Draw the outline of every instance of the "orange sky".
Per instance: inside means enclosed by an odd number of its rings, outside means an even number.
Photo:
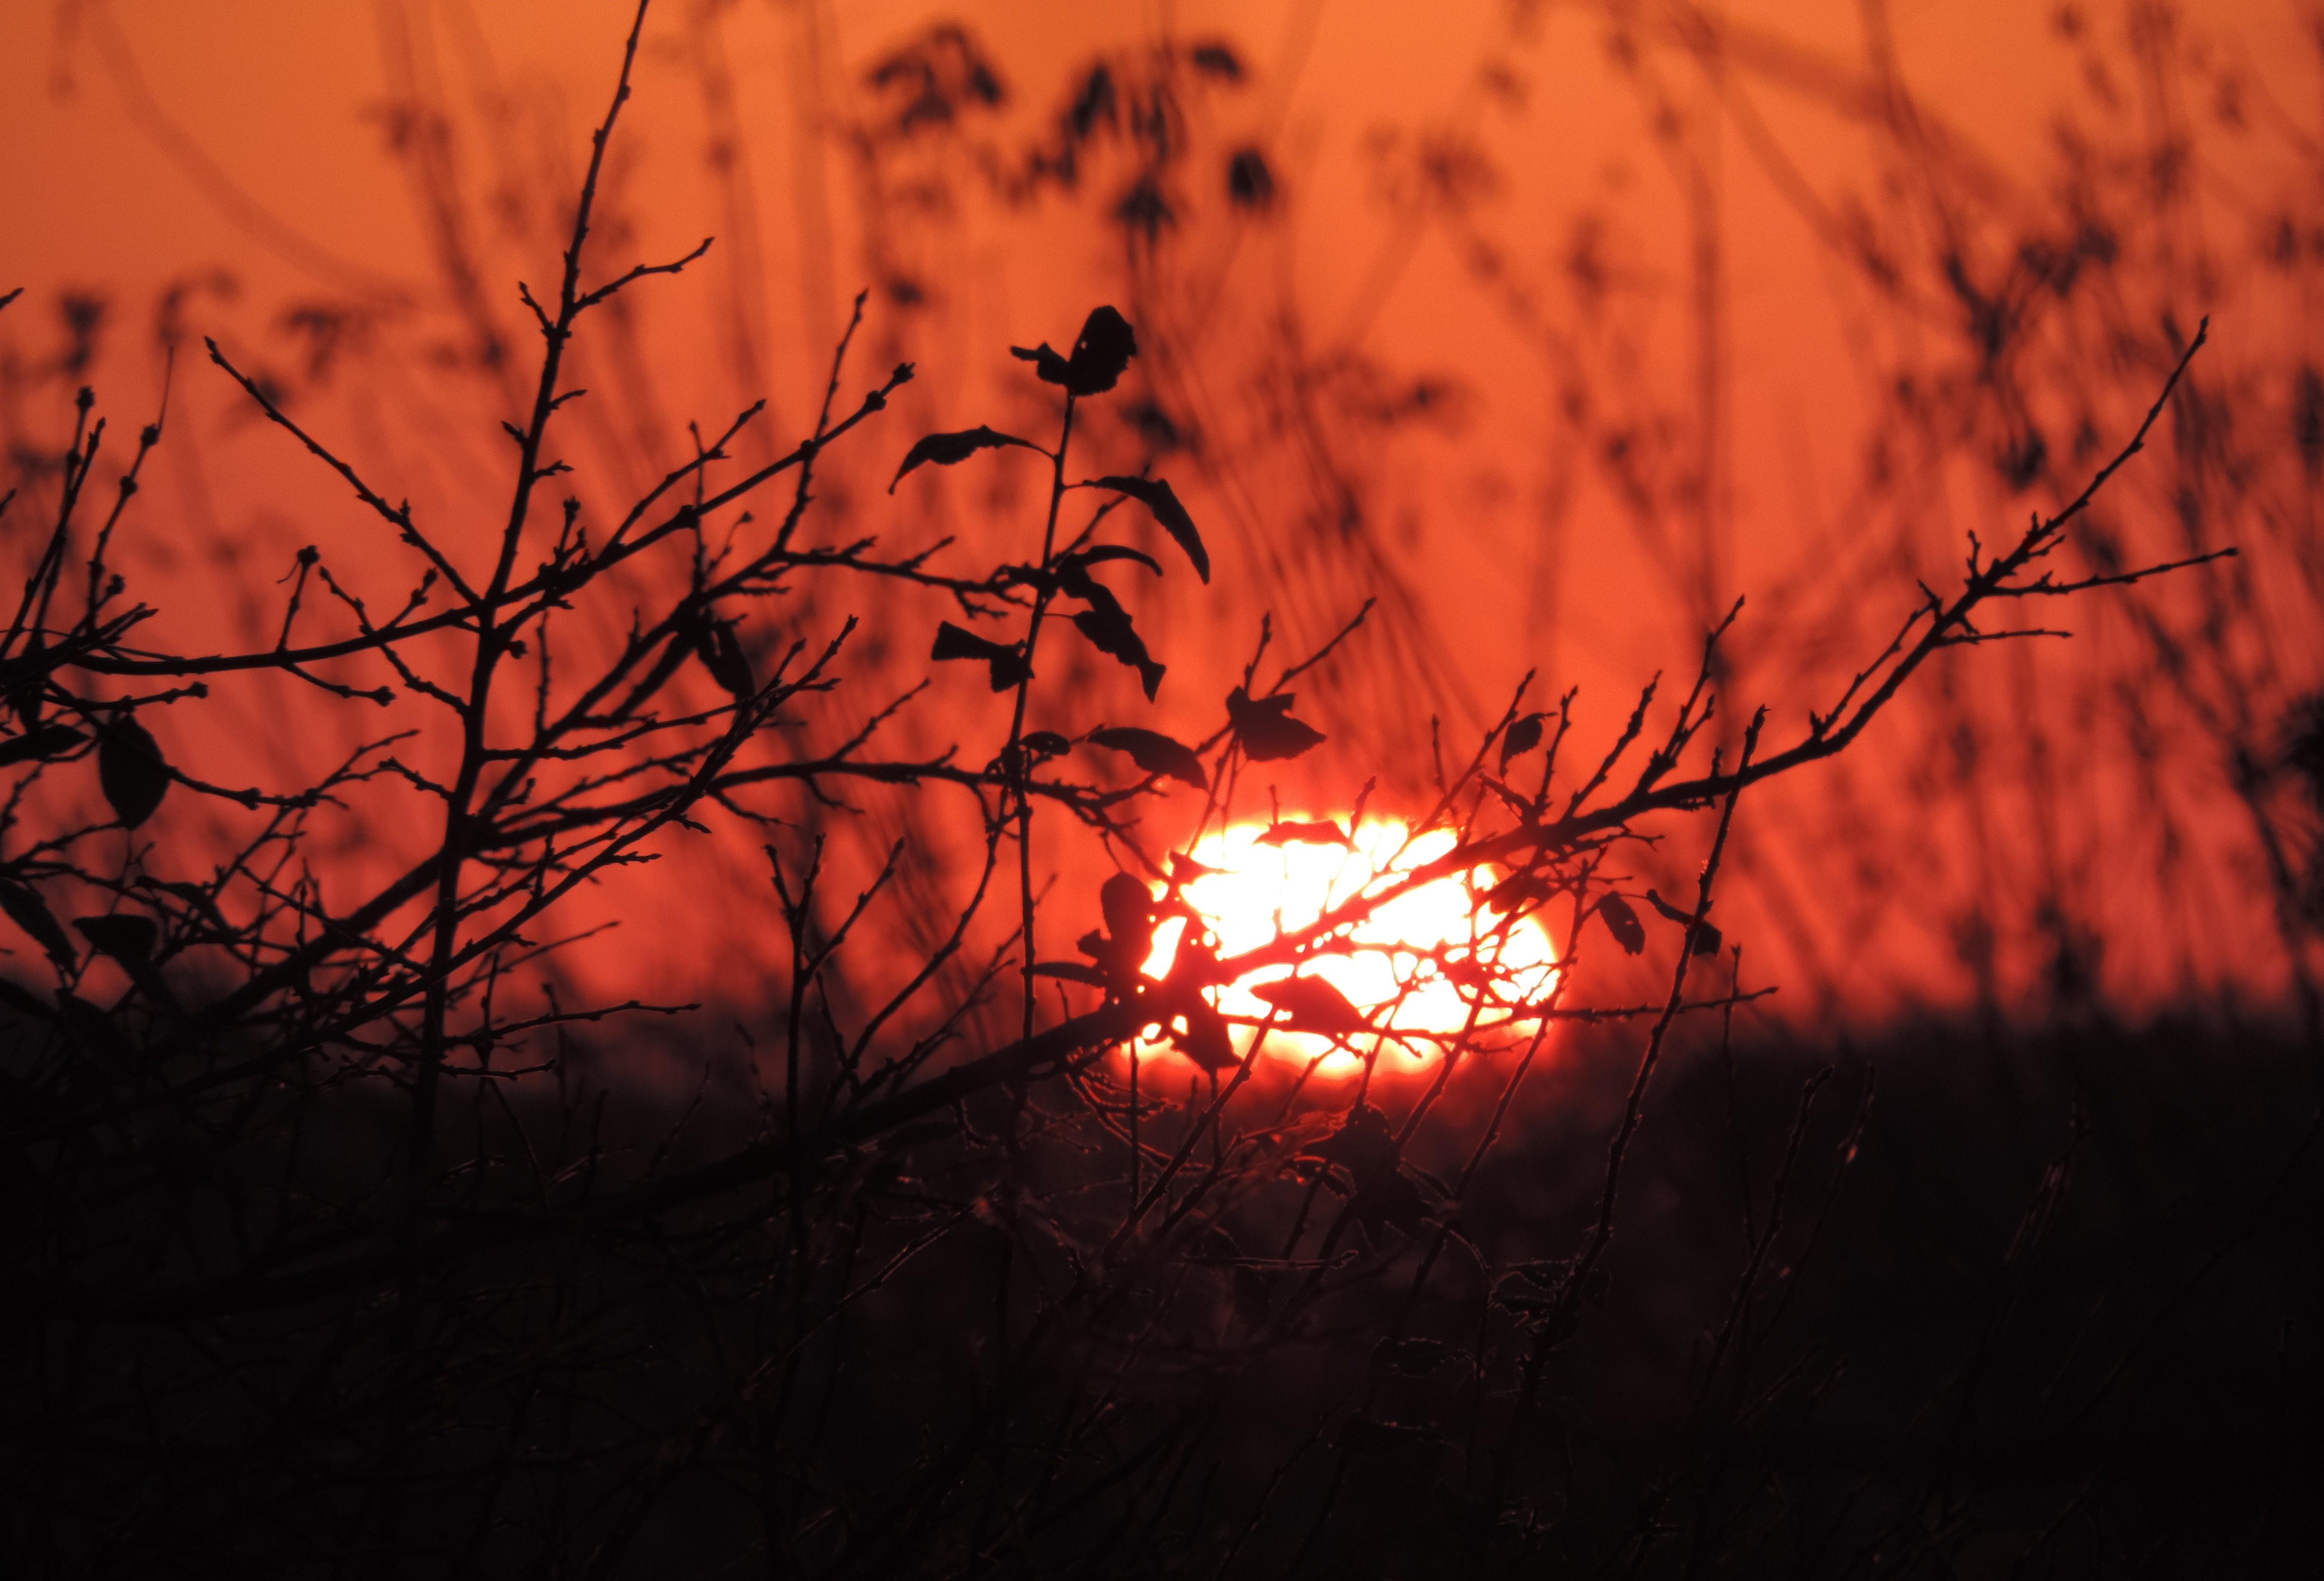
[[[1038,139],[1089,60],[1167,38],[1233,40],[1250,78],[1202,102],[1203,146],[1264,145],[1291,200],[1264,225],[1207,215],[1146,288],[1176,312],[1185,400],[1225,430],[1261,408],[1245,351],[1294,304],[1306,355],[1452,383],[1454,418],[1354,455],[1379,541],[1418,598],[1411,615],[1443,663],[1427,704],[1474,722],[1527,666],[1585,683],[1608,731],[1645,672],[1684,664],[1698,624],[1689,581],[1587,476],[1554,510],[1544,503],[1578,471],[1557,435],[1558,367],[1477,273],[1480,244],[1553,285],[1592,214],[1616,289],[1600,316],[1560,319],[1595,393],[1697,420],[1701,354],[1686,297],[1702,234],[1717,243],[1714,583],[1823,621],[1852,601],[1902,613],[1911,581],[1847,516],[1886,369],[1921,333],[1878,319],[1816,230],[1898,177],[1870,163],[1865,11],[1843,0],[1643,9],[1646,73],[1628,82],[1610,68],[1600,7],[1485,5],[802,5],[658,6],[617,182],[623,256],[669,254],[719,231],[719,251],[643,308],[657,407],[675,422],[769,393],[779,422],[795,424],[872,237],[842,132],[869,112],[866,68],[941,18],[965,22],[1007,76],[1012,98],[988,132],[996,147]],[[371,307],[375,358],[307,397],[428,508],[454,517],[495,485],[489,380],[447,396],[427,375],[464,334],[429,221],[383,134],[385,106],[413,96],[439,104],[456,129],[482,309],[514,332],[513,278],[547,276],[551,208],[603,104],[629,7],[619,0],[65,1],[0,9],[0,285],[29,288],[0,328],[21,375],[53,349],[58,294],[96,290],[118,304],[100,379],[108,402],[141,411],[155,396],[151,304],[171,285],[229,264],[235,292],[196,291],[187,319],[250,359],[295,372],[302,347],[281,316],[302,302]],[[873,305],[873,356],[908,352],[928,376],[862,470],[875,479],[919,426],[964,427],[1022,400],[1002,346],[1068,336],[1091,300],[1126,290],[1120,246],[1071,202],[970,204],[926,223],[943,298],[915,319]],[[1993,216],[2043,212],[2056,116],[2136,85],[2096,82],[2049,7],[1984,1],[1889,6],[1890,44],[1950,172]],[[203,442],[152,506],[247,545],[287,545],[350,530],[342,496],[276,439],[235,417],[213,371],[180,362],[178,433]],[[2209,60],[2237,66],[2295,122],[2317,99],[2311,51],[2295,6],[2252,0],[2200,9]],[[1213,480],[1204,509],[1258,582],[1288,497],[1268,492],[1281,472],[1258,453]],[[2215,327],[2217,366],[2270,366],[2314,336],[2300,297],[2246,292]],[[1456,220],[1398,198],[1412,149],[1476,150],[1489,168]],[[2221,167],[2221,235],[2255,224],[2264,189],[2311,180],[2258,154]],[[702,172],[718,118],[705,84],[731,82],[747,225]],[[1940,542],[1992,520],[1993,491],[1944,470],[1924,528]],[[2080,844],[2084,905],[2109,904],[2100,802],[2126,794],[2111,783],[2061,793],[2092,813]],[[1210,615],[1170,606],[1182,648],[1248,642],[1248,602]],[[1642,81],[1700,132],[1693,170],[1653,139]],[[2048,674],[1982,653],[1963,658],[2001,692]],[[1886,915],[1902,959],[1931,955],[1929,919]],[[1680,20],[1720,17],[1722,51],[1685,56]],[[1798,682],[1796,645],[1748,678],[1769,694]],[[2151,393],[2105,380],[2098,409],[2118,423]],[[1902,976],[1943,997],[1962,980],[1941,965]],[[19,377],[11,421],[36,432],[44,421]],[[1689,180],[1703,182],[1710,231],[1689,230]],[[1837,678],[1861,650],[1839,643],[1819,663]],[[1183,673],[1224,673],[1226,660],[1187,657]],[[1287,617],[1302,637],[1326,626],[1322,612]],[[2116,10],[2091,6],[2093,29],[2121,28]],[[913,532],[912,502],[880,530]]]

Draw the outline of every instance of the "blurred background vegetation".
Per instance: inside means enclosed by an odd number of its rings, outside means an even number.
[[[1113,471],[1165,459],[1219,548],[1226,595],[1156,610],[1181,658],[1161,701],[1208,715],[1265,611],[1303,652],[1377,596],[1367,635],[1319,685],[1333,752],[1295,792],[1323,807],[1376,772],[1391,800],[1425,781],[1427,720],[1473,730],[1525,669],[1554,695],[1578,684],[1585,743],[1611,737],[1646,674],[1691,663],[1703,629],[1746,596],[1720,675],[1731,717],[1823,707],[1917,596],[1967,551],[2073,494],[2208,313],[2216,330],[2164,440],[2074,541],[2077,572],[2238,544],[2238,560],[2072,612],[2073,633],[1945,667],[1858,762],[1782,790],[1739,835],[1729,903],[1794,1023],[1868,1025],[1922,1008],[2014,1019],[2087,1009],[2293,1009],[2314,966],[2316,748],[2296,705],[2316,683],[2324,390],[2317,368],[2319,21],[2309,6],[1477,4],[1417,15],[1371,5],[932,8],[701,0],[655,15],[604,236],[626,258],[718,236],[703,284],[622,303],[615,332],[581,352],[593,509],[688,456],[688,429],[770,399],[744,441],[774,454],[807,418],[849,296],[868,287],[868,365],[918,362],[898,434],[1007,419],[1026,398],[996,347],[1068,336],[1088,301],[1118,300],[1145,341],[1133,396],[1085,437]],[[23,482],[51,475],[68,385],[157,402],[170,356],[209,335],[438,521],[494,510],[493,424],[519,397],[523,320],[510,282],[549,276],[618,6],[381,0],[367,8],[67,2],[6,19],[8,169],[0,267],[32,294],[0,331],[0,421]],[[263,589],[307,541],[363,565],[346,501],[180,354],[165,446],[131,553],[215,595],[170,620],[265,625]],[[1024,532],[1030,478],[1005,465],[881,492],[895,457],[866,450],[825,476],[826,533],[910,550],[956,535],[964,558]],[[663,953],[659,971],[728,983],[766,963],[763,880],[734,847],[679,852],[665,903],[716,947]],[[310,772],[346,746],[318,713],[301,740],[259,729],[204,752],[295,754]],[[838,615],[803,602],[744,636],[768,652]],[[254,684],[237,700],[254,722],[304,702]],[[883,851],[905,815],[874,807],[866,839]],[[633,927],[627,959],[670,934]]]

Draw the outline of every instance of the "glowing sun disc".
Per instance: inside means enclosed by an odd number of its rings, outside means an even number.
[[[1433,1060],[1440,1045],[1424,1034],[1457,1034],[1471,1023],[1471,997],[1444,975],[1443,964],[1472,960],[1496,976],[1495,1001],[1536,1001],[1554,982],[1556,955],[1545,931],[1531,915],[1512,923],[1490,911],[1480,912],[1460,874],[1448,874],[1397,897],[1348,933],[1349,952],[1312,958],[1301,973],[1326,979],[1382,1029],[1406,1035],[1406,1053]],[[1443,855],[1456,842],[1451,830],[1435,830],[1415,837],[1397,820],[1376,818],[1351,830],[1353,849],[1328,844],[1261,845],[1267,825],[1243,824],[1205,837],[1191,851],[1193,860],[1214,871],[1185,885],[1183,896],[1204,920],[1222,958],[1268,945],[1283,931],[1305,927],[1331,909]],[[1321,1036],[1277,1031],[1270,1035],[1267,1054],[1307,1060],[1324,1054],[1319,1073],[1336,1076],[1360,1069],[1360,1059]],[[1272,1007],[1252,991],[1254,985],[1291,975],[1291,968],[1276,966],[1218,990],[1215,1003],[1227,1015],[1265,1018]],[[1175,918],[1159,928],[1145,971],[1157,977],[1167,974],[1187,924]],[[1256,1029],[1236,1026],[1232,1034],[1236,1053],[1247,1056]],[[1489,1002],[1485,1022],[1500,1022],[1510,1013],[1505,1003]],[[1159,1040],[1137,1046],[1142,1059],[1168,1047]],[[1375,1040],[1367,1034],[1353,1040],[1368,1053]],[[1391,1053],[1401,1045],[1388,1037],[1382,1048]]]

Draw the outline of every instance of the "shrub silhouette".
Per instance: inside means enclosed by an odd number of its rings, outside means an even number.
[[[48,530],[0,652],[12,790],[0,903],[54,979],[0,978],[5,1009],[8,1549],[42,1573],[715,1570],[742,1556],[799,1574],[1129,1573],[1338,1565],[1336,1514],[1409,1473],[1416,1488],[1390,1562],[1518,1572],[1554,1555],[1663,1570],[1752,1554],[1709,1527],[1753,1509],[1718,1492],[1734,1438],[1831,1384],[1804,1357],[1753,1373],[1867,1131],[1872,1085],[1835,1121],[1829,1068],[1805,1076],[1763,1199],[1742,1168],[1743,1266],[1675,1417],[1600,1517],[1578,1516],[1550,1420],[1558,1358],[1624,1312],[1612,1250],[1674,1026],[1757,998],[1712,916],[1723,856],[1748,791],[1843,753],[1946,652],[2025,636],[2010,606],[2118,587],[2233,553],[2061,576],[2051,557],[2168,408],[2199,331],[2134,433],[2065,507],[1968,559],[1958,587],[1922,589],[1887,643],[1789,738],[1761,711],[1719,745],[1720,620],[1674,709],[1651,682],[1600,762],[1568,757],[1575,700],[1515,687],[1496,725],[1440,767],[1406,845],[1312,920],[1231,954],[1189,900],[1197,838],[1250,815],[1268,770],[1322,744],[1294,689],[1361,628],[1270,669],[1268,629],[1216,713],[1195,719],[1124,588],[1213,566],[1196,520],[1166,477],[1075,473],[1076,411],[1114,395],[1139,347],[1114,308],[1090,311],[1069,350],[1010,348],[1056,401],[1054,441],[981,427],[913,438],[895,471],[1047,462],[1036,548],[976,576],[814,537],[813,478],[827,451],[870,443],[909,365],[867,383],[849,371],[862,296],[808,430],[762,466],[733,459],[748,410],[603,525],[558,489],[567,353],[599,309],[705,254],[595,273],[591,226],[647,11],[640,5],[552,293],[524,292],[540,349],[503,521],[475,540],[423,519],[212,346],[256,410],[337,476],[406,558],[409,596],[381,619],[310,550],[296,560],[275,645],[199,655],[154,651],[111,555],[162,424],[147,427],[102,514],[90,491],[108,430],[85,392]],[[779,1075],[757,1113],[662,1117],[635,1094],[588,1081],[567,1039],[585,1023],[683,1010],[643,1000],[568,1005],[526,977],[583,886],[623,884],[659,842],[746,813],[734,791],[789,782],[844,819],[850,781],[976,802],[971,894],[910,939],[877,938],[899,857],[835,909],[821,837],[768,821],[770,883],[790,947]],[[883,759],[872,726],[815,751],[777,726],[795,705],[844,685],[854,633],[889,618],[875,590],[825,643],[755,643],[761,601],[807,583],[934,590],[960,617],[890,636],[940,665],[981,666],[1007,727],[951,757]],[[209,680],[254,670],[295,678],[333,709],[419,704],[429,741],[382,737],[310,785],[247,790],[202,778]],[[1630,1027],[1625,1079],[1572,1112],[1605,1127],[1561,1160],[1579,1216],[1517,1238],[1480,1204],[1548,1039]],[[1398,995],[1449,982],[1467,1010],[1457,1032],[1418,1035],[1311,971],[1397,900],[1447,879],[1468,886],[1471,931],[1400,955]],[[406,826],[442,830],[425,858],[356,894],[310,841],[318,809],[389,798]],[[1132,671],[1152,713],[1139,724],[1092,717],[1042,666],[1067,641]],[[1914,1534],[1848,1550],[1898,1572],[1941,1554],[1916,1499],[1885,1490],[1867,1506]],[[1637,887],[1629,853],[1678,832],[1705,853],[1691,893]],[[2040,1175],[2001,1274],[2015,1279],[2061,1201],[2079,1130]],[[1269,811],[1263,842],[1356,850],[1363,796],[1347,822]],[[899,987],[868,1008],[837,985],[849,958],[912,947]],[[1592,997],[1601,939],[1661,974],[1645,1002]],[[1537,920],[1563,944],[1546,982],[1504,965],[1497,942]],[[1033,835],[1053,824],[1088,847],[1067,888],[1044,889]],[[1323,1039],[1359,1071],[1337,1088],[1270,1046],[1290,1033]],[[678,591],[622,624],[647,565],[674,569]],[[248,821],[214,854],[189,818],[212,802]],[[565,635],[594,611],[620,636],[604,654]],[[1264,206],[1273,180],[1238,155],[1237,201]],[[1829,1171],[1803,1244],[1796,1212],[1811,1163]],[[1120,541],[1142,515],[1185,565]],[[1264,1015],[1233,1014],[1221,989],[1259,979]],[[1166,973],[1146,969],[1164,920],[1185,930]],[[972,1035],[1007,983],[1013,1034]],[[317,587],[334,634],[295,633]],[[1165,842],[1148,820],[1200,801]],[[1663,1543],[1686,1504],[1695,1546]]]

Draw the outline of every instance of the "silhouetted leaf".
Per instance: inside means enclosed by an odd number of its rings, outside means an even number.
[[[1060,569],[1080,571],[1091,565],[1111,561],[1130,560],[1141,564],[1157,576],[1163,575],[1162,566],[1150,556],[1137,549],[1120,545],[1097,545],[1062,558],[1059,562]]]
[[[0,690],[5,690],[7,705],[16,712],[23,730],[31,733],[40,726],[46,685],[52,668],[46,661],[45,643],[37,631],[29,637],[26,652],[14,661],[0,668]]]
[[[1077,338],[1069,365],[1069,390],[1084,396],[1112,389],[1139,348],[1133,328],[1113,307],[1102,305],[1090,312]]]
[[[1400,1151],[1383,1111],[1360,1100],[1343,1119],[1339,1129],[1305,1151],[1306,1156],[1342,1167],[1358,1182],[1395,1166]],[[1294,979],[1313,982],[1317,979]]]
[[[1610,933],[1627,954],[1637,956],[1645,948],[1645,930],[1635,911],[1619,894],[1608,893],[1600,901],[1596,911]]]
[[[1097,961],[1120,985],[1134,983],[1151,951],[1157,919],[1152,894],[1147,884],[1130,874],[1117,873],[1109,876],[1101,886],[1100,904],[1106,926],[1105,934],[1084,934],[1078,948]]]
[[[60,756],[81,744],[85,738],[79,731],[59,723],[36,727],[0,744],[0,769],[34,759],[47,760]]]
[[[1361,1012],[1333,984],[1319,976],[1300,976],[1252,985],[1250,992],[1283,1012],[1290,1030],[1332,1035],[1342,1035],[1370,1030],[1370,1023]]]
[[[1035,975],[1080,983],[1102,988],[1110,986],[1111,979],[1098,967],[1074,962],[1046,962],[1036,964],[1032,970]]]
[[[1537,904],[1545,900],[1551,892],[1547,880],[1538,874],[1518,873],[1496,885],[1482,897],[1483,904],[1504,915],[1512,914],[1526,904]]]
[[[971,660],[984,661],[990,666],[991,690],[1007,691],[1032,675],[1022,652],[1014,646],[993,643],[947,621],[941,623],[930,656],[934,661]]]
[[[1241,1061],[1234,1053],[1227,1023],[1220,1012],[1207,1003],[1197,999],[1184,1013],[1185,1031],[1172,1034],[1175,1046],[1193,1062],[1210,1071],[1238,1068]]]
[[[1112,389],[1138,348],[1134,330],[1128,321],[1111,306],[1101,306],[1087,317],[1070,359],[1059,356],[1046,342],[1035,348],[1011,347],[1013,356],[1034,363],[1038,379],[1062,386],[1077,397],[1095,394]]]
[[[1186,555],[1201,579],[1207,584],[1211,574],[1210,560],[1198,531],[1167,480],[1111,476],[1094,479],[1093,485],[1140,500]]]
[[[1352,850],[1354,842],[1335,822],[1282,820],[1272,825],[1256,838],[1256,844],[1282,847],[1293,843],[1332,845]]]
[[[125,963],[142,963],[151,958],[158,943],[160,932],[158,924],[151,918],[131,911],[76,919],[73,925],[98,951]]]
[[[1042,730],[1028,733],[1021,738],[1021,745],[1028,751],[1043,757],[1056,757],[1063,754],[1070,749],[1071,742],[1058,732]]]
[[[1071,377],[1069,363],[1044,341],[1036,348],[1010,347],[1012,355],[1019,360],[1034,362],[1037,376],[1043,382],[1062,385],[1067,384]]]
[[[100,789],[121,823],[133,828],[148,820],[161,802],[171,783],[171,772],[157,743],[147,730],[132,717],[124,716],[109,720],[97,730],[97,760]]]
[[[1141,956],[1150,950],[1154,924],[1152,894],[1145,883],[1131,874],[1118,873],[1107,877],[1101,888],[1100,901],[1108,933],[1119,947],[1135,946]]]
[[[1690,929],[1689,941],[1692,953],[1700,957],[1717,956],[1724,939],[1720,930],[1707,921],[1696,922],[1692,913],[1682,910],[1665,901],[1655,889],[1649,888],[1645,898],[1667,920]]]
[[[754,698],[758,689],[753,669],[737,636],[732,621],[707,621],[697,629],[695,639],[696,654],[714,679],[740,704]]]
[[[1504,737],[1499,756],[1501,769],[1505,774],[1509,763],[1516,757],[1538,746],[1544,736],[1544,716],[1537,712],[1525,715],[1513,721]]]
[[[1126,611],[1111,590],[1088,574],[1088,556],[1067,556],[1057,563],[1056,583],[1063,591],[1089,604],[1089,609],[1072,617],[1076,627],[1102,652],[1139,670],[1146,696],[1150,701],[1155,696],[1167,668],[1152,659]]]
[[[35,891],[12,880],[0,879],[0,908],[60,966],[69,966],[75,961],[77,953],[62,928]]]
[[[1244,689],[1238,687],[1230,693],[1226,704],[1231,724],[1247,755],[1255,763],[1296,758],[1326,739],[1320,732],[1287,714],[1295,697],[1287,693],[1255,700],[1249,698]]]
[[[1207,790],[1207,780],[1201,759],[1194,750],[1170,737],[1150,730],[1134,727],[1103,727],[1091,733],[1087,739],[1093,744],[1126,754],[1146,772],[1177,779],[1198,790]],[[1174,857],[1174,876],[1177,862],[1185,859]]]
[[[888,490],[892,494],[901,478],[926,463],[953,466],[981,451],[995,448],[1014,447],[1041,451],[1041,447],[1021,438],[996,430],[986,425],[967,430],[935,433],[925,436],[908,450]]]
[[[1072,622],[1098,650],[1139,670],[1144,693],[1150,701],[1156,695],[1167,668],[1152,659],[1120,604],[1101,587],[1091,584],[1097,595],[1090,608],[1074,615]]]

